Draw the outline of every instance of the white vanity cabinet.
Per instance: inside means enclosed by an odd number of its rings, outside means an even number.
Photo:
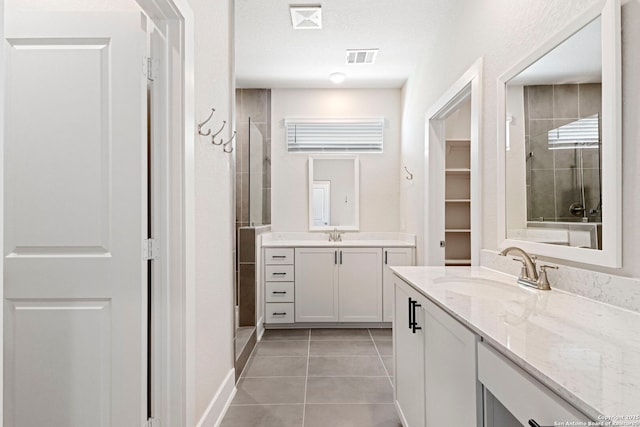
[[[292,323],[294,320],[294,296],[295,292],[294,285],[294,252],[293,248],[270,248],[265,250],[265,323]]]
[[[338,304],[339,322],[382,322],[382,248],[340,248],[338,255],[338,279],[339,299]]]
[[[389,267],[394,266],[413,266],[415,262],[414,259],[414,249],[405,247],[389,247],[383,249],[383,281],[382,302],[383,306],[382,315],[382,321],[387,322],[393,322],[394,293],[394,280],[395,276]]]
[[[295,286],[296,322],[374,322],[382,320],[382,248],[295,248]]]
[[[396,277],[394,281],[395,287],[394,341],[394,398],[397,409],[405,427],[428,426],[474,426],[481,425],[480,388],[476,371],[476,350],[477,336],[402,280]]]
[[[338,313],[338,250],[334,248],[305,248],[295,248],[295,299],[296,309],[295,322],[334,322],[339,320]]]

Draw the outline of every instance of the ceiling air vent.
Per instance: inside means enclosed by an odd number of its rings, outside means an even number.
[[[378,51],[378,49],[347,49],[346,54],[346,64],[374,64]]]
[[[321,5],[314,5],[312,6],[290,6],[290,10],[293,28],[296,29],[322,29],[321,9]]]

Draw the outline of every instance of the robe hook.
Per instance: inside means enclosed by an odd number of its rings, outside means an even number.
[[[201,123],[200,122],[197,126],[198,134],[202,136],[209,136],[211,133],[211,129],[208,129],[206,133],[202,132],[202,127],[211,120],[215,111],[215,109],[211,107],[211,112],[207,119]]]
[[[409,172],[409,171],[405,165],[404,168],[404,169],[407,174],[409,175],[404,178],[410,181],[414,180],[413,179],[413,174]]]

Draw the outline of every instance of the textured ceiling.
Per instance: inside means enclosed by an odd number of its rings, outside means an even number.
[[[238,88],[306,88],[337,87],[327,79],[332,72],[344,72],[348,79],[340,86],[354,88],[400,88],[424,54],[425,49],[438,29],[439,20],[458,1],[428,0],[326,0],[319,2],[322,6],[322,30],[292,30],[289,4],[301,5],[318,3],[299,3],[282,0],[236,0],[235,53],[236,82]],[[345,65],[345,50],[360,48],[380,48],[374,65]]]

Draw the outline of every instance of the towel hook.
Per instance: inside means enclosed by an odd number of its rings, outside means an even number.
[[[200,122],[197,126],[198,134],[202,136],[207,136],[211,134],[211,129],[208,129],[206,133],[202,132],[202,127],[211,120],[215,111],[215,109],[211,107],[211,112],[207,119],[201,123]]]
[[[214,144],[215,145],[221,145],[214,142],[215,137],[216,137],[221,133],[225,126],[227,122],[225,121],[223,121],[222,125],[219,130],[212,135],[212,141]]]
[[[227,150],[227,146],[232,143],[233,139],[236,137],[237,131],[234,131],[232,136],[227,142],[223,144],[223,151],[226,153],[230,153],[232,152],[234,148],[232,144]]]
[[[409,171],[405,165],[404,168],[405,172],[409,175],[408,176],[404,178],[410,181],[414,180],[413,179],[413,174],[410,172]]]

